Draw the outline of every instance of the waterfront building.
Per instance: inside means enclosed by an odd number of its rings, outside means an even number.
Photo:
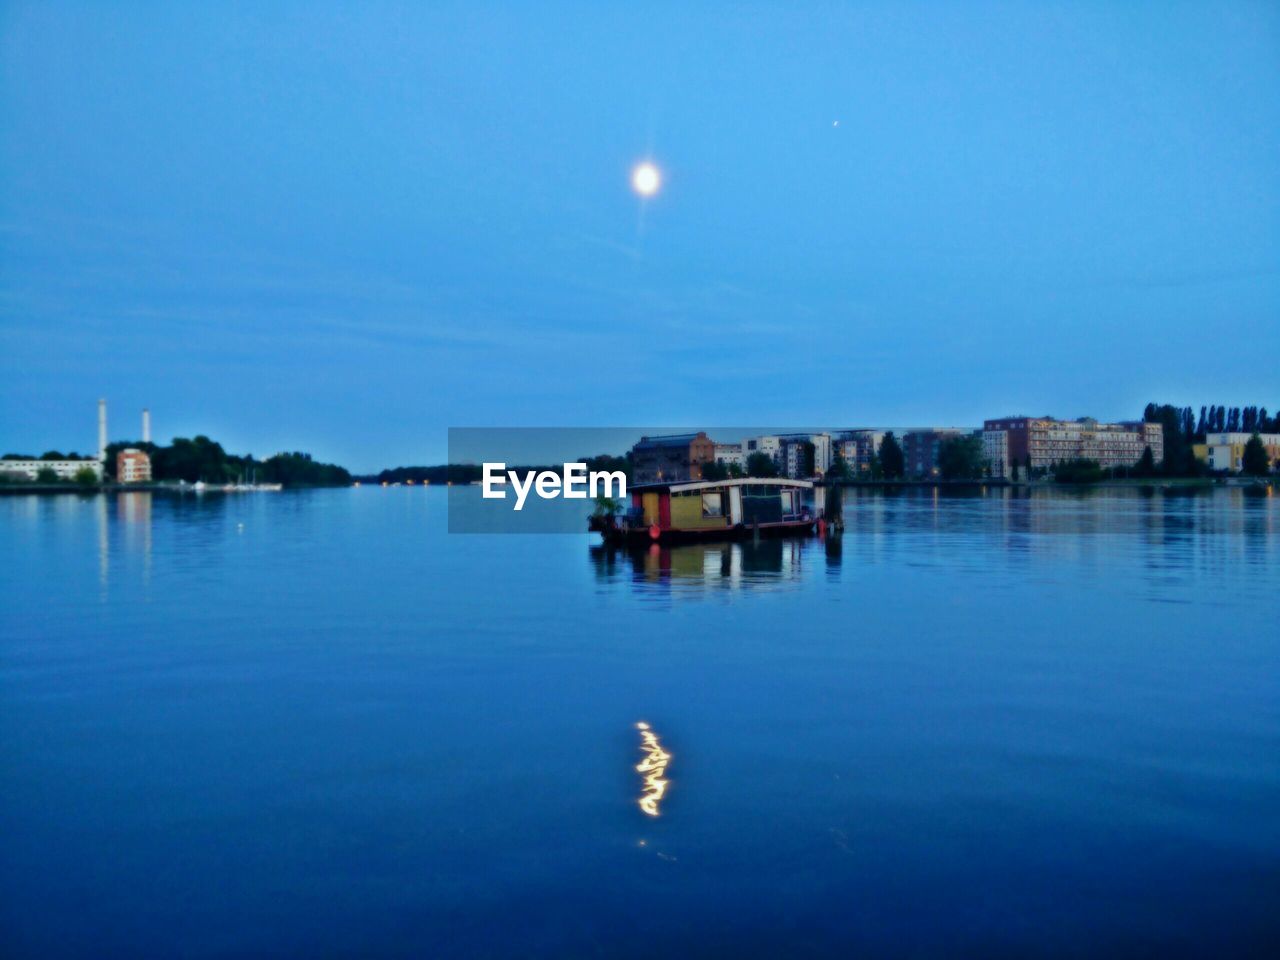
[[[151,462],[148,454],[140,449],[128,448],[117,453],[116,466],[116,475],[118,482],[123,484],[127,483],[150,482],[152,478]]]
[[[30,481],[36,480],[40,471],[44,469],[51,469],[59,480],[71,480],[82,470],[87,468],[93,471],[97,480],[102,478],[103,466],[101,461],[92,459],[61,459],[53,460],[31,459],[9,459],[0,461],[0,473],[9,475],[12,479]]]
[[[1205,446],[1207,451],[1206,463],[1211,470],[1239,472],[1241,470],[1244,447],[1254,434],[1241,432],[1207,433]],[[1280,464],[1280,434],[1258,434],[1266,450],[1270,467],[1274,472]]]
[[[982,431],[983,449],[983,456],[991,477],[996,478],[1006,478],[1012,475],[1008,438],[1010,433],[1006,430],[984,430]],[[1019,470],[1022,466],[1024,461],[1018,461]]]
[[[632,448],[634,484],[664,482],[692,481],[702,480],[702,465],[715,459],[715,443],[702,431],[694,433],[648,437],[644,437]]]
[[[833,459],[837,449],[854,476],[869,476],[872,471],[873,460],[877,456],[885,434],[884,430],[864,429],[839,431],[833,449]]]
[[[782,439],[774,434],[745,439],[742,443],[742,447],[744,455],[744,463],[753,453],[763,453],[770,457],[776,466],[781,470],[783,466],[783,450]]]
[[[735,466],[745,470],[746,453],[742,442],[736,443],[714,443],[714,458],[716,462],[726,467]]]
[[[832,443],[830,434],[823,433],[813,434],[792,434],[779,436],[780,454],[778,461],[780,470],[786,477],[794,479],[807,479],[811,477],[824,475],[830,467],[832,456]],[[812,450],[812,463],[810,463],[810,450]]]
[[[940,472],[938,458],[941,445],[945,440],[954,437],[972,435],[972,430],[961,428],[932,427],[907,430],[902,434],[902,446],[904,457],[904,469],[906,477],[929,478],[938,476]]]
[[[1164,458],[1162,428],[1160,424],[1132,421],[1101,423],[1091,418],[1065,421],[1052,418],[1019,416],[985,420],[983,431],[984,448],[988,453],[992,478],[1010,477],[1010,464],[1016,463],[1021,471],[1029,462],[1033,471],[1047,471],[1060,462],[1077,459],[1093,460],[1105,468],[1132,467],[1140,460],[1145,449],[1151,447],[1154,463],[1160,464]]]

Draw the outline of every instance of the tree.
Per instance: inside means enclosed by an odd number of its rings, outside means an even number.
[[[67,459],[62,452],[51,450],[42,454],[39,459],[43,461],[58,461]]]
[[[351,476],[347,470],[339,466],[314,461],[309,453],[298,452],[276,454],[263,462],[258,468],[261,481],[281,483],[286,486],[338,486],[351,484]]]
[[[1103,473],[1100,465],[1097,461],[1083,458],[1062,461],[1054,465],[1054,477],[1056,482],[1063,483],[1093,483],[1102,479]]]
[[[1245,445],[1242,456],[1242,472],[1247,475],[1257,477],[1265,477],[1270,471],[1270,464],[1266,449],[1259,434],[1256,431]]]
[[[1009,466],[1010,466],[1010,480],[1013,482],[1018,482],[1019,478],[1019,466],[1016,459],[1011,458]]]
[[[41,483],[55,483],[59,481],[58,475],[54,469],[50,467],[42,467],[37,471],[36,482]]]
[[[723,461],[711,461],[701,464],[701,470],[702,480],[707,481],[719,481],[727,479],[729,475],[728,469]]]
[[[1197,471],[1185,428],[1185,423],[1189,409],[1183,410],[1168,404],[1160,405],[1148,404],[1144,416],[1146,422],[1159,423],[1162,429],[1163,445],[1163,471],[1166,475],[1175,476],[1192,475]]]
[[[607,517],[611,517],[619,513],[622,507],[622,501],[614,498],[601,495],[594,498],[594,505],[593,516],[600,518]]]
[[[73,476],[73,481],[82,486],[93,486],[97,484],[99,480],[97,473],[90,467],[86,466],[78,469]]]
[[[1156,472],[1153,453],[1150,446],[1146,446],[1141,457],[1133,469],[1133,476],[1146,478],[1155,476]]]
[[[828,479],[835,480],[848,480],[852,477],[852,472],[847,462],[841,453],[837,451],[827,475]]]
[[[938,462],[942,478],[949,480],[964,480],[981,478],[983,469],[983,449],[981,439],[975,436],[951,436],[942,441],[939,447]]]
[[[773,478],[778,476],[778,469],[772,457],[761,451],[757,451],[750,454],[747,459],[746,472],[749,477],[764,478]]]
[[[903,450],[892,431],[885,434],[880,447],[879,456],[882,469],[885,479],[899,479],[903,477],[905,469],[905,460]]]

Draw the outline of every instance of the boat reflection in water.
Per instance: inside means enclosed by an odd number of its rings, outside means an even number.
[[[649,816],[657,817],[660,813],[659,806],[670,782],[664,777],[672,755],[663,749],[657,735],[646,722],[641,722],[636,724],[641,736],[641,750],[645,753],[645,757],[635,768],[642,776],[642,791],[638,801],[639,808]]]
[[[658,597],[674,594],[695,595],[712,591],[780,587],[799,584],[805,561],[822,563],[825,545],[812,538],[770,538],[757,541],[721,542],[668,547],[655,544],[639,549],[604,545],[591,547],[591,559],[597,579],[606,583],[629,581],[637,593]],[[827,554],[826,563],[833,563],[833,558]]]

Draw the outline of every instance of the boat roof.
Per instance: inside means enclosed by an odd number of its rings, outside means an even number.
[[[698,481],[659,482],[629,485],[630,490],[669,490],[673,492],[692,492],[692,491],[750,485],[755,486],[772,486],[790,488],[811,489],[813,485],[812,481],[784,478],[735,478],[726,480]]]

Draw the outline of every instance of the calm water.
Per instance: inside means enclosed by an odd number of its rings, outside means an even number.
[[[1269,954],[1280,936],[1280,501],[1222,492],[852,496],[842,543],[810,541],[609,555],[584,536],[447,536],[441,490],[367,489],[238,496],[0,497],[0,772],[0,952],[7,956],[741,956],[1143,953]],[[641,810],[641,720],[670,756],[657,818]]]

